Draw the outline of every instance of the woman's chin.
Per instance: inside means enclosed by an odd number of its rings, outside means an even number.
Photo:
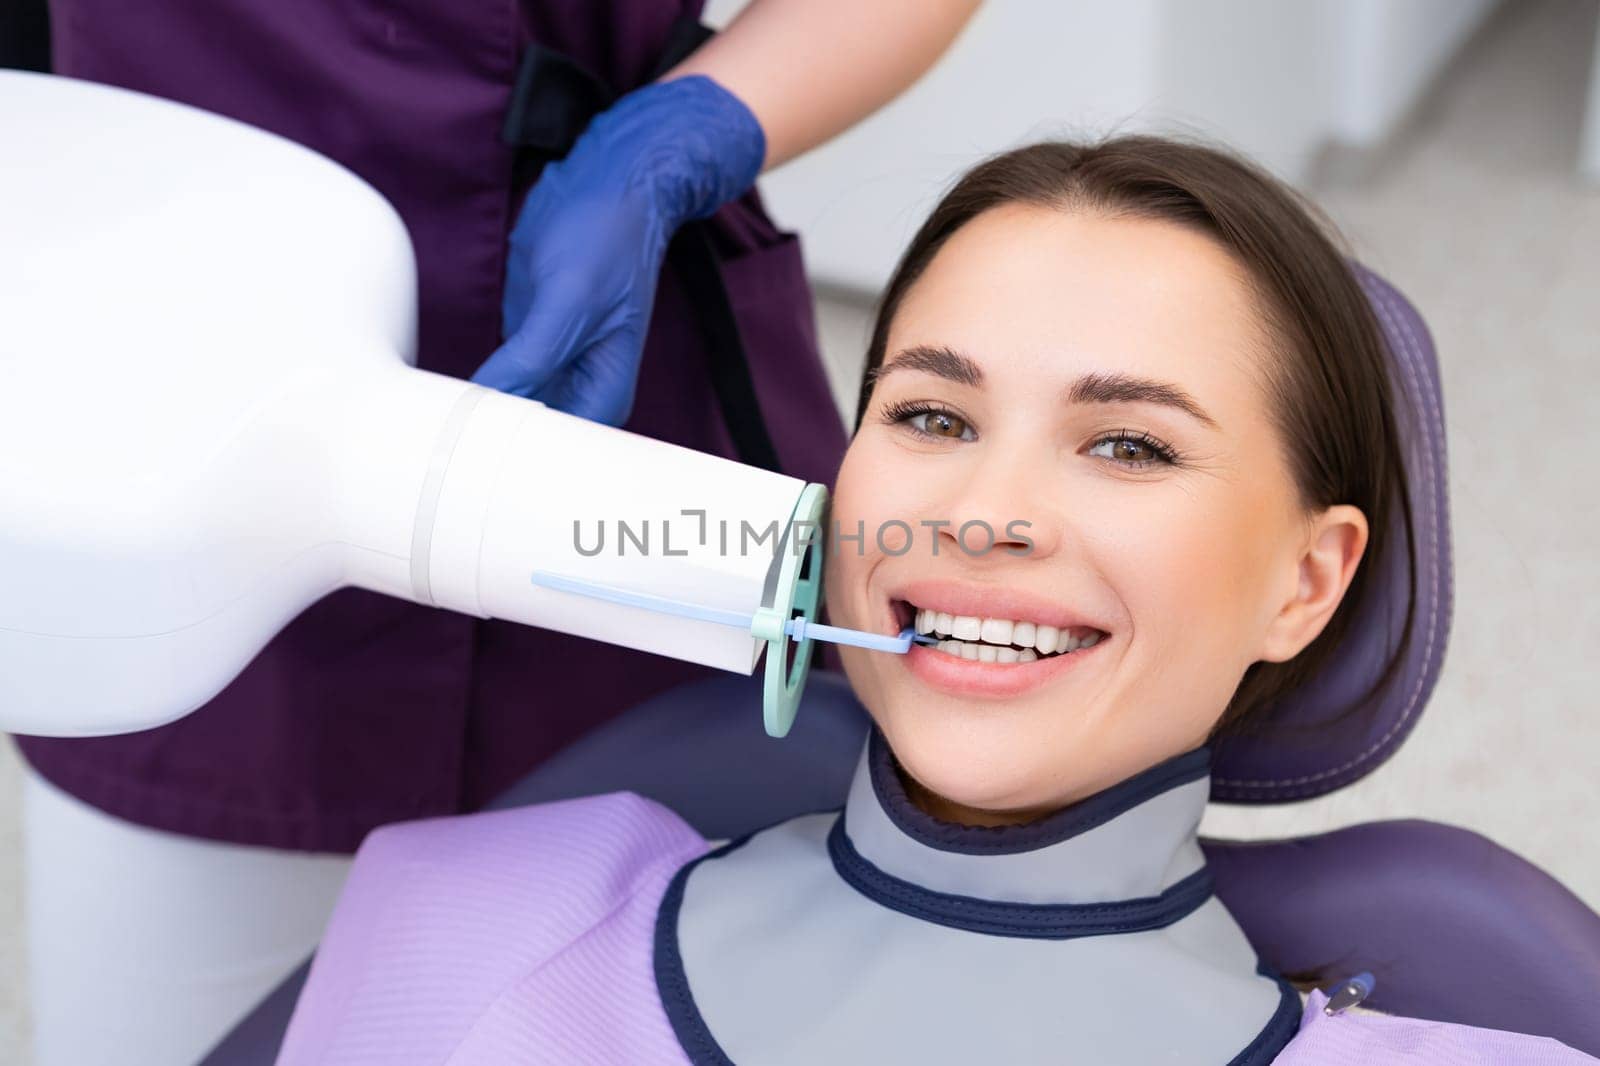
[[[1048,754],[1055,748],[1029,730],[1019,729],[1016,722],[991,723],[918,715],[916,722],[897,725],[891,716],[878,722],[898,762],[920,787],[951,803],[967,808],[1000,814],[1034,809],[1051,804],[1052,761]]]

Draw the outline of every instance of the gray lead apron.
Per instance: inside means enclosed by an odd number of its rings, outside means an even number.
[[[1033,824],[992,829],[957,826],[931,818],[909,803],[882,735],[873,731],[842,812],[801,816],[727,845],[686,866],[670,885],[658,916],[655,961],[658,988],[675,1032],[693,1063],[753,1066],[830,1063],[974,1064],[1262,1064],[1271,1062],[1297,1031],[1301,1001],[1289,985],[1263,972],[1243,933],[1213,894],[1196,832],[1209,790],[1209,751],[1184,754]]]

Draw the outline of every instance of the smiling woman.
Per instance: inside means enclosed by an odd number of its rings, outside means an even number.
[[[1389,508],[1406,506],[1405,476],[1382,337],[1359,283],[1313,208],[1257,168],[1218,149],[1134,136],[1090,145],[1041,143],[988,160],[955,184],[913,239],[884,293],[868,354],[853,440],[836,485],[833,521],[1026,521],[1031,551],[836,555],[828,581],[832,616],[845,624],[877,629],[906,618],[947,640],[897,659],[846,654],[846,668],[929,810],[975,824],[1021,821],[1081,798],[1248,721],[1314,673],[1346,632],[1366,581],[1388,550]],[[1064,622],[1087,628],[1069,639]]]

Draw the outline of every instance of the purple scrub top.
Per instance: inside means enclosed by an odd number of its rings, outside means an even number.
[[[559,634],[425,608],[359,590],[341,590],[315,604],[285,630],[213,702],[173,724],[132,735],[90,739],[18,738],[24,757],[48,780],[114,816],[182,834],[290,849],[350,852],[378,824],[475,809],[583,732],[672,685],[713,673],[707,668]],[[51,6],[55,71],[179,100],[274,131],[338,160],[378,188],[401,212],[417,250],[420,290],[419,365],[464,379],[497,346],[508,231],[525,190],[512,182],[513,155],[499,137],[522,49],[531,41],[567,54],[622,91],[648,81],[675,19],[698,15],[702,0],[151,0],[133,6],[110,0],[54,0]],[[847,440],[818,355],[810,295],[796,238],[774,226],[753,190],[715,216],[715,236],[761,406],[785,473],[831,485]],[[736,454],[708,377],[706,352],[682,286],[669,267],[660,280],[629,430],[711,453]]]

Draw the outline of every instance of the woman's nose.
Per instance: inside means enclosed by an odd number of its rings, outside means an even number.
[[[939,527],[940,550],[956,550],[971,558],[991,554],[1003,560],[1024,556],[1047,556],[1055,550],[1060,539],[1059,510],[1052,501],[1043,500],[1040,495],[1058,482],[1043,469],[1039,458],[995,449],[963,471],[948,495],[948,524]]]

